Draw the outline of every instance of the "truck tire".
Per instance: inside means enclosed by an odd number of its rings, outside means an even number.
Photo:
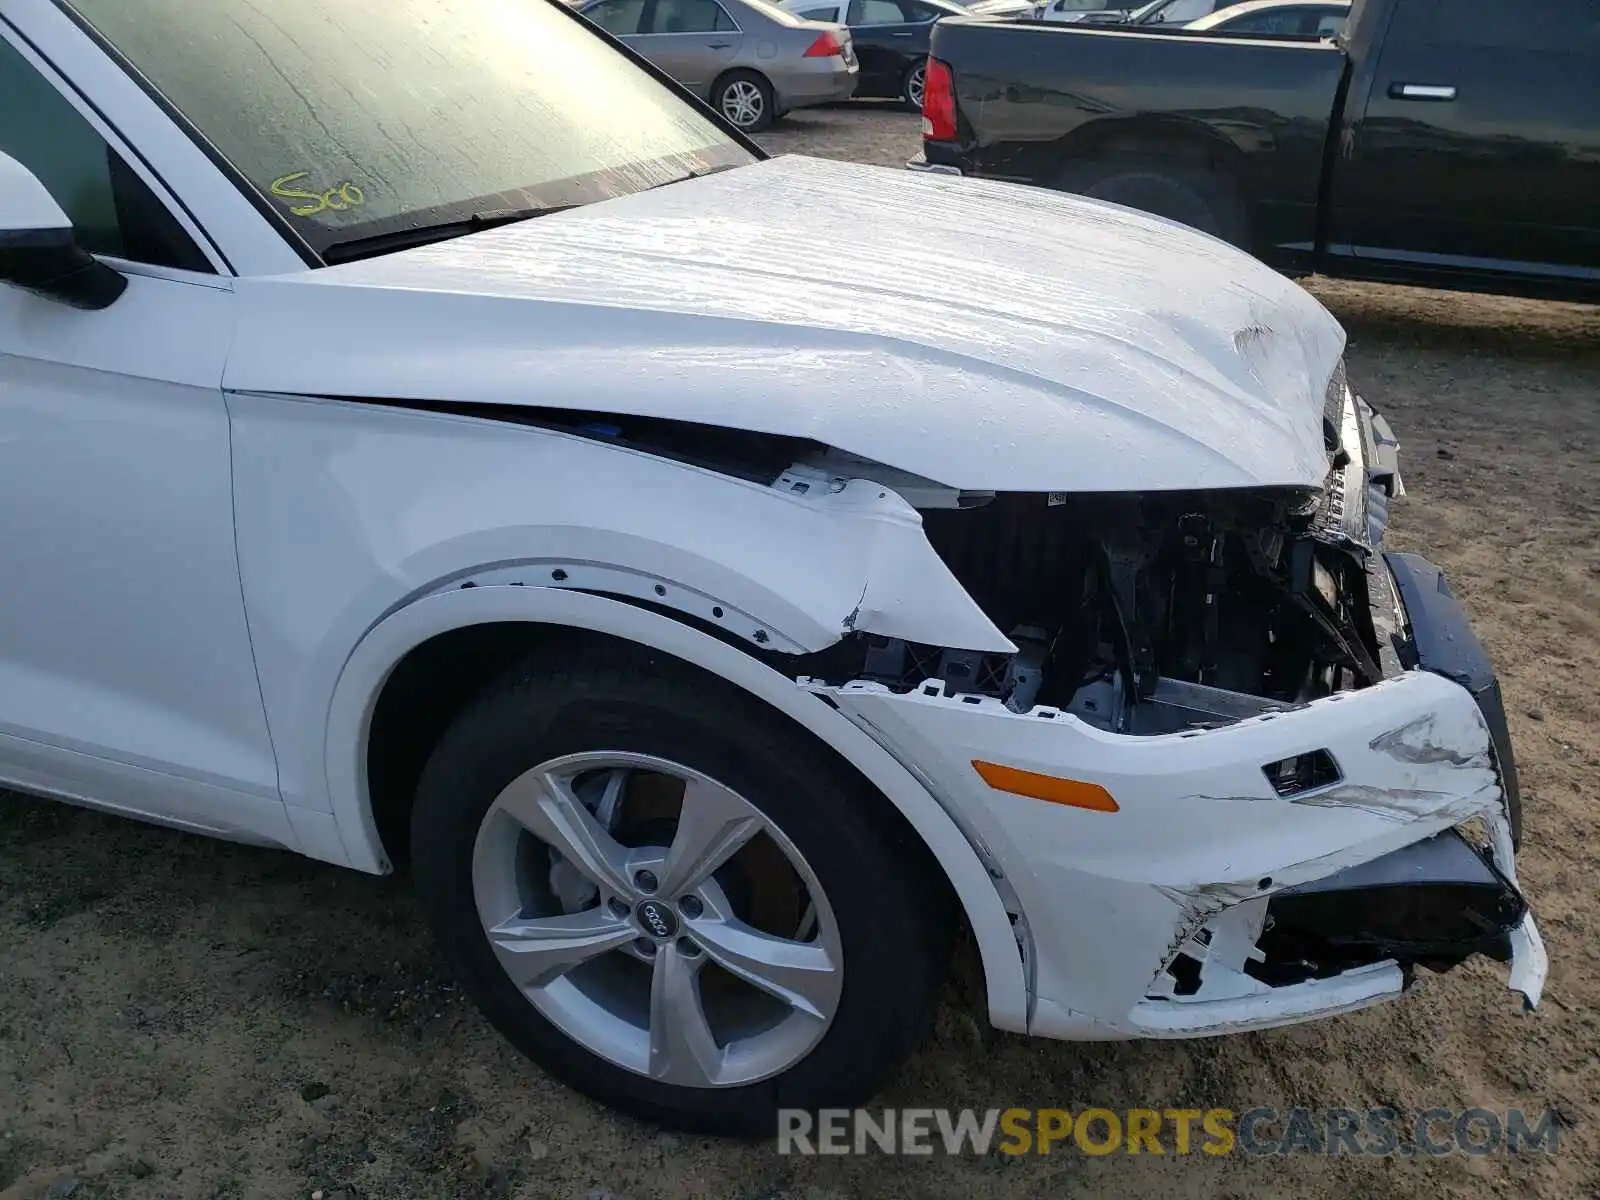
[[[1226,172],[1196,165],[1170,162],[1149,155],[1116,155],[1073,163],[1055,180],[1057,189],[1129,207],[1174,220],[1248,250],[1250,246],[1248,215],[1237,185]]]
[[[875,791],[805,732],[717,679],[640,649],[632,661],[602,657],[568,666],[532,664],[489,686],[440,739],[422,776],[412,817],[413,875],[431,930],[471,998],[508,1041],[565,1084],[638,1119],[698,1133],[772,1137],[780,1108],[815,1109],[861,1105],[913,1049],[924,1031],[947,966],[956,906],[918,839]]]

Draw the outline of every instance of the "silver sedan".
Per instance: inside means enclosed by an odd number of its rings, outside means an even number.
[[[788,110],[849,99],[855,91],[859,71],[848,29],[840,25],[804,20],[763,0],[591,0],[578,11],[716,108],[729,121],[745,132],[760,131]]]

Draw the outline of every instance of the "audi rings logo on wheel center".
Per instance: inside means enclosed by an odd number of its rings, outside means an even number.
[[[640,903],[635,910],[636,917],[642,928],[657,938],[666,939],[674,937],[678,933],[679,922],[675,913],[665,904],[652,900],[647,900]]]

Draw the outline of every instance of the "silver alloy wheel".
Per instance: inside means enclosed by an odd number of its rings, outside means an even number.
[[[924,99],[926,64],[918,63],[910,73],[907,80],[907,99],[912,106],[919,110],[923,107]]]
[[[553,759],[522,774],[502,791],[486,813],[473,848],[472,879],[479,918],[501,967],[537,1010],[575,1042],[614,1064],[669,1085],[703,1088],[746,1084],[781,1073],[805,1057],[824,1036],[837,1010],[843,981],[841,938],[832,908],[804,857],[767,817],[737,793],[688,767],[652,756],[606,751]],[[783,857],[806,902],[791,937],[752,925],[734,861],[764,836]],[[639,780],[681,785],[680,806],[672,836],[641,839],[669,844],[624,845],[608,827],[620,817],[630,787]],[[722,976],[707,988],[709,969]],[[770,869],[756,882],[770,886]]]
[[[747,79],[736,79],[727,84],[721,95],[721,110],[728,120],[740,128],[748,128],[760,122],[765,110],[765,99],[761,89],[754,81]]]

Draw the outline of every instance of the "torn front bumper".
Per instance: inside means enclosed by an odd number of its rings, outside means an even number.
[[[1406,631],[1400,635],[1400,647],[1407,648],[1416,666],[1458,682],[1472,696],[1484,718],[1491,737],[1492,752],[1499,773],[1514,843],[1520,843],[1521,823],[1520,789],[1500,686],[1491,663],[1450,588],[1441,569],[1420,555],[1391,553],[1384,556],[1399,600],[1398,608]]]
[[[1018,714],[996,699],[946,694],[937,683],[901,694],[876,684],[809,685],[905,763],[963,826],[1014,909],[1034,1001],[1028,1033],[1080,1039],[1196,1036],[1281,1025],[1364,1007],[1403,992],[1414,965],[1446,966],[1475,951],[1511,960],[1511,985],[1535,1005],[1547,971],[1543,946],[1515,879],[1515,772],[1491,671],[1435,567],[1396,555],[1394,635],[1407,668],[1373,687],[1207,729],[1152,736],[1110,734],[1051,707]],[[977,762],[1096,786],[1115,800],[1115,811],[1098,811],[995,789],[978,774]],[[1276,764],[1322,752],[1336,774],[1285,796]],[[1409,895],[1414,918],[1362,929],[1363,916]],[[1297,972],[1292,961],[1319,937],[1316,958]],[[1455,831],[1469,828],[1484,848],[1474,850]]]

